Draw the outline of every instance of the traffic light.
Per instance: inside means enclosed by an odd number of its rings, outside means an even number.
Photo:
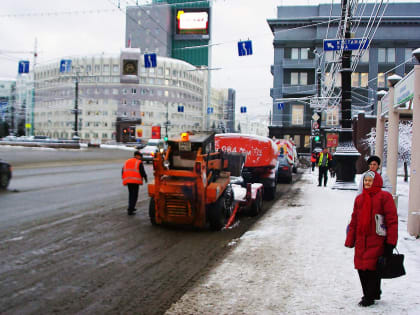
[[[123,128],[122,133],[123,131],[123,135],[126,135],[128,132],[127,128]]]
[[[316,142],[320,141],[320,136],[316,135],[314,138],[314,139]]]
[[[165,142],[169,141],[168,140],[168,136],[165,136],[164,139]]]

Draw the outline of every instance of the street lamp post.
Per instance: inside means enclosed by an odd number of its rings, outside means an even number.
[[[79,140],[80,138],[78,132],[78,116],[79,112],[78,105],[79,83],[79,68],[76,69],[75,84],[75,100],[74,109],[71,111],[74,113],[75,117],[74,128],[74,132],[73,139],[75,140]]]
[[[342,112],[341,127],[339,133],[339,144],[334,155],[337,165],[336,172],[337,176],[336,183],[333,188],[338,189],[346,189],[357,190],[357,185],[355,184],[356,162],[360,154],[354,145],[353,140],[353,135],[351,115],[351,75],[352,71],[351,66],[351,60],[352,50],[343,50],[342,57],[342,67],[341,71],[342,85],[341,114]],[[347,0],[342,0],[342,10],[343,32],[345,39],[351,38],[350,25],[351,13]]]

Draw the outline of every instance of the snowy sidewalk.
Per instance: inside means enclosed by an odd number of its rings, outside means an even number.
[[[405,265],[407,272],[406,276],[396,279],[382,281],[382,300],[376,302],[374,306],[365,309],[357,306],[362,294],[359,278],[353,264],[353,249],[344,248],[345,231],[351,215],[355,195],[354,191],[331,190],[332,181],[326,188],[316,186],[316,174],[305,173],[299,183],[300,191],[295,197],[278,200],[252,228],[239,239],[227,257],[168,310],[166,314],[284,314],[288,313],[309,314],[420,314],[420,241],[409,236],[406,231],[407,208],[399,211],[399,224],[399,251],[406,255]],[[400,206],[405,204],[404,196],[400,196]]]

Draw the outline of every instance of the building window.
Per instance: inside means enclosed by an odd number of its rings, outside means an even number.
[[[326,120],[326,125],[331,126],[337,126],[338,124],[338,107],[335,107],[335,108],[329,111],[327,111]]]
[[[352,82],[351,81],[352,87],[359,87],[359,74],[358,72],[354,72],[351,74],[351,78]]]
[[[369,49],[364,50],[362,51],[362,55],[360,59],[360,61],[365,63],[369,62]]]
[[[292,124],[295,125],[301,125],[303,124],[304,110],[304,106],[302,105],[292,105]]]
[[[412,51],[414,51],[410,48],[406,48],[405,51],[405,60],[410,60],[412,57]]]
[[[378,87],[385,87],[385,77],[384,73],[378,73]]]
[[[395,63],[395,48],[388,48],[387,51],[387,62],[391,63]]]
[[[307,48],[301,48],[300,50],[301,56],[300,54],[300,59],[305,60],[309,59],[308,58],[308,53],[309,49]]]
[[[300,75],[300,82],[299,80],[300,85],[307,85],[308,83],[308,73],[304,72],[301,72]]]
[[[119,65],[114,64],[113,67],[113,71],[114,73],[118,73],[119,71]]]
[[[361,73],[360,83],[360,87],[367,87],[368,85],[368,73]]]
[[[103,65],[103,72],[107,72],[108,73],[110,69],[109,65]]]
[[[291,59],[295,60],[299,59],[299,48],[292,48],[291,51]]]
[[[310,135],[305,135],[304,142],[304,146],[305,148],[309,148],[310,146],[310,137],[311,139]]]
[[[99,73],[100,71],[100,65],[95,65],[94,69],[96,73]]]
[[[300,148],[301,147],[300,142],[300,135],[294,135],[294,141],[296,145],[297,148]]]
[[[378,48],[378,62],[384,63],[385,62],[391,63],[395,63],[395,48]]]
[[[306,72],[291,72],[291,76],[290,83],[292,85],[307,85],[308,83],[308,73]]]
[[[292,72],[291,75],[291,85],[298,85],[299,83],[299,73],[297,72]]]
[[[132,94],[136,94],[137,93],[137,89],[136,88],[132,88],[131,91]]]
[[[378,48],[378,62],[383,62],[381,63],[385,62],[386,58],[386,52],[385,48]]]

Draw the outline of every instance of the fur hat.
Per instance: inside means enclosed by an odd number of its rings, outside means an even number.
[[[368,166],[372,161],[376,161],[378,164],[379,166],[381,162],[381,160],[378,156],[372,155],[374,156],[370,156],[367,161]]]
[[[367,171],[364,176],[364,179],[366,177],[370,177],[374,179],[375,177],[375,172],[371,171]]]

